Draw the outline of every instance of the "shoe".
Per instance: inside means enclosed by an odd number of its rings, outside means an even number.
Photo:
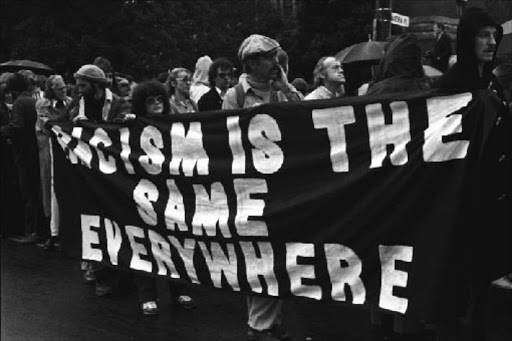
[[[505,276],[505,277],[500,278],[492,282],[492,286],[508,290],[512,290],[512,281],[509,277]]]
[[[21,244],[27,245],[31,244],[35,244],[40,240],[37,234],[35,233],[33,233],[29,235],[21,238],[17,240],[15,240]]]
[[[252,328],[253,327],[249,327],[247,337],[248,341],[281,341],[285,340],[287,341],[291,341],[290,337],[288,336],[284,339],[279,335],[279,331],[274,328],[272,329],[264,330],[260,331]]]
[[[190,296],[186,295],[181,295],[177,298],[176,302],[181,306],[186,309],[193,309],[197,307],[197,306],[195,302]]]
[[[48,238],[44,244],[43,245],[43,250],[46,251],[52,251],[56,249],[58,243],[57,240],[58,237],[53,236],[49,238]]]
[[[86,269],[83,274],[84,280],[86,284],[93,284],[96,280],[95,274],[90,270],[88,269]]]
[[[159,310],[157,305],[155,301],[150,301],[143,303],[141,306],[142,310],[145,315],[155,315],[159,314]]]
[[[97,281],[96,282],[95,292],[98,297],[103,297],[108,296],[112,294],[113,290],[112,286],[108,285],[108,284]]]

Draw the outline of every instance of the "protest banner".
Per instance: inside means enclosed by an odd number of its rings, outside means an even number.
[[[423,93],[270,104],[240,110],[141,118],[126,124],[79,122],[76,126],[69,122],[52,126],[58,143],[54,143],[56,189],[61,205],[64,249],[68,254],[123,269],[244,293],[287,298],[296,297],[378,308],[423,319],[434,318],[444,309],[458,301],[452,287],[455,278],[468,269],[464,264],[474,211],[471,205],[484,147],[494,124],[499,101],[490,99],[490,93],[446,93],[428,91]]]

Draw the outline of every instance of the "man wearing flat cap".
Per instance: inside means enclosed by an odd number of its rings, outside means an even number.
[[[79,94],[70,104],[68,111],[70,117],[73,121],[82,120],[88,120],[98,122],[117,122],[126,120],[130,115],[130,104],[113,93],[107,87],[108,81],[103,71],[97,66],[90,64],[82,66],[74,75]]]
[[[255,34],[245,39],[239,49],[238,55],[243,65],[247,77],[242,77],[237,85],[227,91],[222,105],[222,109],[235,109],[251,107],[270,102],[301,101],[301,96],[295,88],[288,82],[286,73],[278,63],[277,53],[280,47],[279,43],[273,39]],[[282,301],[278,299],[253,296],[247,296],[248,310],[248,341],[266,340],[270,341],[281,340],[288,340],[289,338],[281,327]]]
[[[241,77],[240,82],[226,93],[222,108],[225,109],[235,109],[244,108],[271,102],[296,101],[300,101],[301,97],[296,89],[288,82],[286,74],[279,64],[277,57],[277,53],[280,47],[279,43],[273,39],[265,36],[254,34],[244,40],[239,49],[238,56],[243,65],[247,77]]]

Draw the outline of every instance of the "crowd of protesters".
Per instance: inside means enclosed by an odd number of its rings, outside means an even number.
[[[83,65],[74,73],[74,85],[66,84],[62,76],[55,75],[45,78],[26,70],[13,73],[5,73],[0,76],[0,91],[1,205],[9,214],[2,214],[2,237],[10,237],[22,244],[38,244],[49,252],[59,248],[59,231],[62,227],[59,221],[59,201],[55,194],[52,163],[51,122],[60,120],[106,122],[123,122],[147,115],[168,115],[250,107],[264,103],[327,99],[347,96],[344,85],[346,81],[342,64],[333,56],[321,57],[312,73],[314,83],[312,91],[304,79],[288,80],[288,56],[275,39],[255,34],[245,39],[240,46],[238,57],[243,66],[243,73],[237,75],[233,62],[223,57],[213,60],[208,56],[202,56],[197,61],[194,72],[179,66],[161,74],[156,79],[136,83],[131,76],[115,72],[109,60],[98,56],[91,64]],[[447,54],[435,49],[435,61],[440,69],[447,72],[434,82],[425,76],[422,53],[416,35],[405,33],[390,39],[382,59],[365,91],[366,95],[426,90],[432,87],[471,90],[493,88],[504,103],[500,120],[509,120],[512,110],[512,63],[495,64],[495,53],[501,37],[501,28],[482,9],[468,8],[460,21],[457,33],[457,63],[448,68]],[[290,338],[281,326],[282,301],[276,298],[247,297],[248,313],[248,340],[285,340]],[[82,266],[85,282],[95,285],[96,294],[101,297],[111,294],[116,288],[120,277],[118,271],[93,261],[83,261]],[[134,274],[134,281],[142,311],[148,315],[158,314],[155,279]],[[169,287],[175,303],[187,308],[196,308],[196,303],[185,284],[170,282]],[[420,321],[394,319],[394,333],[405,334],[423,332]],[[505,184],[499,183],[488,193],[497,197],[498,205],[510,205],[510,179]],[[496,285],[512,289],[512,278],[508,276],[495,281]],[[500,167],[510,167],[510,154],[509,149],[502,151],[509,161],[499,160]],[[382,329],[383,316],[372,314],[372,321]],[[434,30],[441,37],[444,30],[443,24],[436,24]],[[24,221],[15,221],[21,211]],[[13,226],[23,225],[18,231]]]

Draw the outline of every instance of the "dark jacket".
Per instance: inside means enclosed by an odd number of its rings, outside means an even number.
[[[384,56],[381,60],[374,78],[370,84],[367,95],[375,94],[414,91],[429,89],[430,85],[423,70],[421,49],[418,44],[418,40],[416,36],[412,34],[402,34],[390,42],[386,47],[386,51]]]
[[[36,108],[35,107],[36,99],[32,97],[30,93],[26,92],[22,92],[14,102],[13,105],[12,114],[9,123],[0,128],[0,132],[3,137],[8,138],[12,141],[12,148],[14,155],[15,161],[26,165],[34,163],[37,164],[38,152],[35,131],[35,125],[37,118]]]
[[[211,89],[201,97],[198,103],[199,112],[200,111],[208,111],[221,110],[223,101],[215,87],[211,87]]]
[[[101,106],[98,106],[98,110],[94,111],[94,115],[88,115],[88,106],[86,103],[86,118],[91,121],[96,122],[115,122],[118,120],[122,120],[126,115],[130,113],[131,109],[131,105],[127,101],[112,93],[112,100],[109,105],[108,115],[107,115],[106,119],[102,119],[102,110]],[[67,114],[65,114],[68,118],[72,120],[79,116],[80,112],[80,101],[82,98],[81,94],[72,100],[67,109]]]
[[[451,39],[447,33],[443,32],[439,39],[437,40],[433,51],[433,55],[432,66],[444,73],[448,68],[449,60],[452,53],[451,43]]]
[[[493,66],[493,62],[485,63],[482,76],[479,75],[477,59],[474,50],[474,44],[476,36],[479,30],[487,26],[493,26],[497,28],[498,35],[496,40],[498,45],[501,39],[503,32],[501,25],[496,24],[492,18],[483,10],[479,8],[469,8],[460,20],[457,29],[457,63],[435,82],[433,88],[446,88],[468,90],[484,89],[488,87],[490,83]]]

